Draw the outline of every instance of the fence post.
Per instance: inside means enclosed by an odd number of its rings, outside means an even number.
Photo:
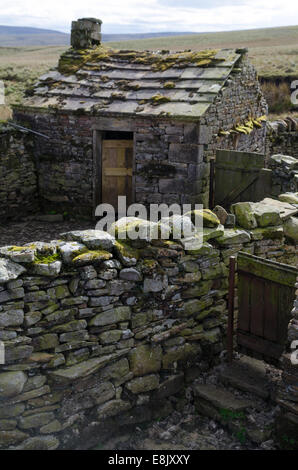
[[[209,208],[212,210],[214,208],[215,200],[214,201],[215,195],[214,185],[215,179],[215,158],[211,158],[210,161],[210,178],[209,185],[210,183],[209,192]]]
[[[235,283],[235,272],[236,260],[235,256],[231,256],[229,264],[229,283],[228,306],[228,316],[227,339],[227,356],[228,362],[232,362],[233,358],[233,346],[234,324],[234,305]]]
[[[5,363],[5,347],[4,342],[0,341],[0,365],[4,365]]]

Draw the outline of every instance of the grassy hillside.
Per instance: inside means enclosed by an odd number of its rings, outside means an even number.
[[[3,80],[5,84],[5,101],[7,106],[0,106],[0,119],[6,119],[10,117],[10,110],[9,105],[13,103],[21,103],[23,98],[24,90],[34,83],[39,76],[43,74],[51,68],[56,66],[59,58],[60,54],[66,50],[67,46],[51,46],[52,47],[32,47],[4,48],[0,47],[0,80]]]
[[[250,58],[257,68],[260,76],[278,76],[285,75],[298,76],[298,26],[291,26],[289,27],[271,28],[239,31],[210,33],[206,33],[184,36],[168,38],[157,38],[134,41],[112,42],[108,43],[111,47],[143,50],[144,49],[156,50],[161,49],[183,50],[188,49],[198,50],[206,48],[229,48],[248,47]]]
[[[274,79],[278,78],[286,78],[290,80],[298,76],[298,27],[287,27],[242,31],[200,34],[172,37],[165,37],[137,40],[111,42],[105,43],[110,47],[130,49],[149,49],[154,50],[161,49],[182,50],[189,49],[198,50],[208,48],[234,48],[247,46],[249,50],[249,56],[256,67],[260,76]],[[32,47],[16,47],[10,48],[0,47],[0,80],[4,80],[6,87],[6,97],[7,109],[0,105],[0,119],[7,117],[9,110],[9,104],[13,102],[21,102],[24,89],[35,81],[37,77],[49,69],[56,66],[61,53],[66,50],[67,46],[36,46]],[[280,87],[270,84],[266,91],[266,95],[271,103],[271,107],[274,112],[287,112],[290,108],[288,85]]]

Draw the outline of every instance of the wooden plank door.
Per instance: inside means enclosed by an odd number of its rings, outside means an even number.
[[[298,270],[294,267],[261,258],[245,253],[240,252],[238,256],[238,296],[239,306],[237,336],[238,345],[244,347],[249,351],[258,353],[262,355],[264,359],[278,359],[285,348],[287,338],[288,324],[290,320],[295,296],[295,284],[298,273]]]
[[[102,145],[102,203],[108,203],[114,206],[115,210],[117,210],[118,204],[118,196],[127,196],[127,205],[130,205],[133,201],[133,186],[132,182],[133,166],[133,141],[127,140],[103,140]]]
[[[225,150],[217,150],[216,154],[215,171],[215,203],[223,206],[229,209],[232,203],[243,201],[259,201],[270,194],[271,190],[271,183],[272,171],[264,168],[265,162],[265,158],[262,154]]]

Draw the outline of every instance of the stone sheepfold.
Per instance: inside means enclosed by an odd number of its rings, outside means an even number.
[[[230,218],[221,207],[215,209],[217,216],[209,211],[202,212],[204,244],[200,247],[188,249],[184,239],[153,240],[148,236],[138,240],[118,240],[117,234],[120,229],[130,231],[132,220],[128,218],[116,223],[116,239],[108,233],[92,230],[66,233],[51,243],[34,242],[23,247],[10,246],[0,248],[0,340],[5,344],[5,364],[0,367],[0,449],[27,449],[85,448],[94,446],[113,430],[166,416],[172,411],[172,403],[166,398],[177,393],[188,383],[218,361],[218,357],[224,348],[227,313],[228,271],[229,257],[242,251],[289,264],[297,265],[297,235],[288,235],[285,228],[289,220],[296,221],[297,206],[291,204],[287,214],[271,205],[273,199],[242,210],[245,203],[238,203],[232,207],[238,227],[229,229],[224,226]],[[166,220],[173,231],[174,223],[183,222]],[[144,226],[144,221],[139,220],[139,227]]]

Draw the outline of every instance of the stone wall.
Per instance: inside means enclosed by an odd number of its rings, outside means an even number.
[[[220,137],[220,130],[231,128],[252,116],[256,118],[267,113],[267,108],[258,83],[255,70],[244,57],[237,72],[228,80],[227,85],[199,123],[184,122],[163,118],[148,119],[136,117],[129,119],[71,114],[63,114],[57,110],[50,109],[46,112],[19,107],[15,109],[15,118],[20,122],[29,122],[32,127],[50,137],[49,141],[37,138],[36,153],[39,159],[40,191],[44,208],[64,210],[91,217],[94,213],[96,187],[100,188],[100,179],[97,174],[100,161],[100,144],[104,131],[125,131],[134,133],[135,165],[135,202],[148,204],[153,203],[181,204],[190,203],[203,203],[206,208],[209,204],[209,190],[210,158],[214,156],[217,148],[234,148],[240,150],[265,152],[265,126],[254,129],[251,133],[246,135],[239,133],[229,137]],[[97,142],[93,152],[93,138]],[[101,202],[97,197],[97,204]]]
[[[298,159],[287,155],[277,154],[273,154],[268,159],[268,166],[272,171],[272,195],[276,197],[277,196],[283,193],[298,193]],[[295,201],[291,201],[297,203],[298,199]]]
[[[0,128],[0,219],[4,220],[11,217],[23,216],[27,213],[36,211],[38,207],[36,166],[33,155],[32,138],[27,134],[5,127]]]
[[[75,117],[67,115],[60,115],[52,112],[40,114],[32,111],[25,114],[20,113],[16,115],[17,120],[49,137],[49,140],[43,138],[35,137],[34,144],[34,154],[38,162],[39,196],[39,200],[42,210],[57,210],[61,212],[69,210],[81,216],[91,217],[93,213],[93,193],[92,180],[93,176],[92,133],[90,119],[85,116]]]
[[[183,390],[184,386],[218,361],[218,356],[224,348],[227,313],[228,271],[229,257],[237,254],[240,250],[276,260],[286,257],[289,262],[297,251],[296,247],[285,240],[282,225],[251,229],[226,229],[214,215],[207,212],[204,216],[204,245],[186,250],[183,240],[150,240],[147,235],[141,240],[125,242],[115,239],[106,233],[97,231],[73,232],[61,235],[60,239],[49,244],[38,242],[22,247],[1,247],[0,253],[0,339],[5,346],[5,364],[0,367],[0,448],[27,449],[90,448],[106,437],[105,433],[115,432],[125,427],[165,416],[172,411],[175,401],[167,398]]]
[[[298,158],[298,119],[289,117],[287,119],[268,122],[267,126],[266,147],[266,152],[267,156],[275,154],[279,154],[288,155],[293,157]]]

